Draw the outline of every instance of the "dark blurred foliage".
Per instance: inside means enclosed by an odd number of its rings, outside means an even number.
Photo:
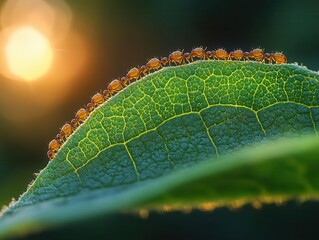
[[[0,204],[8,204],[12,196],[16,198],[25,190],[34,173],[45,167],[48,161],[46,154],[47,144],[65,122],[71,120],[76,110],[89,101],[90,97],[100,89],[104,89],[111,80],[126,74],[131,67],[141,65],[154,56],[167,56],[172,50],[183,49],[188,51],[197,46],[204,46],[211,50],[222,47],[230,51],[236,48],[247,50],[256,47],[261,47],[268,51],[283,51],[291,62],[298,62],[314,70],[318,70],[319,62],[319,10],[319,1],[300,1],[282,0],[278,1],[228,0],[224,1],[196,0],[163,0],[119,1],[115,0],[101,1],[66,1],[73,13],[72,29],[87,43],[87,56],[86,63],[72,81],[72,87],[66,96],[62,96],[53,106],[39,114],[39,110],[32,101],[28,102],[29,97],[44,89],[40,83],[35,83],[31,88],[21,81],[14,96],[10,96],[26,103],[25,116],[35,115],[32,119],[20,117],[23,124],[12,122],[1,113],[7,109],[15,110],[16,106],[2,97],[7,92],[0,92]],[[265,223],[270,231],[278,227],[270,221],[262,222],[263,220],[251,222],[249,209],[244,208],[235,214],[238,222],[246,222],[244,232],[250,228],[260,232],[260,225]],[[197,212],[186,216],[187,219],[192,220],[192,226],[185,224],[187,228],[200,228],[210,218],[217,219],[219,215],[214,213],[202,215]],[[281,215],[279,217],[296,228],[301,228],[300,222],[283,209],[272,208],[273,216]],[[234,228],[232,218],[220,218],[222,227]],[[306,223],[319,213],[317,204],[312,204],[317,209],[314,213],[310,211],[304,216]],[[180,220],[181,215],[170,214],[164,219],[173,224]],[[5,89],[11,84],[11,80],[2,78],[0,82],[0,89]],[[68,56],[72,61],[72,47],[68,47],[65,51],[58,54]],[[45,89],[44,96],[58,95],[59,93]],[[291,206],[292,211],[303,211],[299,206]],[[66,47],[62,44],[57,49]],[[183,232],[182,226],[177,231]],[[208,226],[204,231],[211,231]],[[193,217],[199,221],[193,221]]]
[[[288,240],[300,239],[304,240],[309,239],[319,239],[319,232],[314,229],[318,222],[319,218],[319,205],[314,202],[300,203],[291,201],[281,206],[277,206],[274,204],[265,205],[260,209],[255,209],[248,205],[239,209],[229,210],[226,208],[221,208],[217,209],[212,212],[201,212],[196,210],[191,213],[172,212],[168,213],[151,213],[148,218],[144,219],[134,215],[125,214],[95,219],[94,221],[87,221],[70,225],[66,228],[59,228],[29,236],[27,239],[89,239],[93,237],[96,239],[149,239],[156,240],[164,239],[168,240],[173,239],[221,239],[226,240],[230,239],[261,240],[290,239]]]

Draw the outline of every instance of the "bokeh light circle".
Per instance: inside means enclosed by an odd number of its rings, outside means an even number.
[[[38,31],[34,28],[29,26],[19,28],[11,33],[9,37],[5,46],[5,56],[8,67],[11,73],[23,79],[28,80],[33,80],[38,78],[44,75],[50,68],[52,64],[53,56],[53,51],[52,47],[47,39]]]

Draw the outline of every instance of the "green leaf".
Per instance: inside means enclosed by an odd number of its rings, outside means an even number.
[[[251,201],[258,197],[317,197],[319,188],[315,170],[318,170],[318,140],[306,139],[291,143],[279,143],[269,150],[268,144],[256,153],[255,149],[237,155],[238,150],[258,144],[262,145],[283,137],[295,137],[310,133],[316,133],[319,122],[318,74],[296,65],[273,65],[254,62],[214,61],[198,61],[182,66],[165,68],[146,77],[127,87],[95,110],[86,121],[69,139],[62,147],[57,155],[39,175],[34,182],[15,204],[6,211],[0,223],[0,233],[25,232],[93,215],[110,213],[123,209],[135,207],[159,207],[164,204],[197,206],[206,201],[221,201],[226,204],[233,200],[240,199]]]

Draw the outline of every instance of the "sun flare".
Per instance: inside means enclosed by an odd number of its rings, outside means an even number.
[[[23,79],[28,81],[36,79],[42,76],[48,72],[52,63],[53,57],[53,51],[51,46],[48,40],[38,31],[34,28],[30,26],[26,26],[18,29],[11,33],[6,44],[5,49],[5,55],[7,64],[9,69],[11,73]]]

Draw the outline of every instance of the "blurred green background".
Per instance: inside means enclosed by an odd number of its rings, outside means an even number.
[[[249,50],[256,47],[261,47],[268,51],[283,51],[290,63],[297,62],[315,71],[319,70],[319,1],[293,1],[289,0],[271,1],[248,1],[228,0],[224,1],[194,0],[164,0],[118,1],[114,0],[102,1],[70,1],[63,1],[69,6],[73,15],[70,31],[73,35],[53,45],[56,56],[54,69],[65,68],[74,61],[80,62],[72,74],[67,76],[56,74],[54,70],[49,74],[36,81],[30,82],[12,80],[4,76],[0,77],[0,205],[8,204],[12,197],[17,198],[25,190],[27,185],[34,177],[34,173],[45,167],[48,161],[46,156],[47,144],[58,132],[60,127],[72,118],[77,110],[89,101],[90,97],[100,89],[105,89],[110,81],[125,74],[131,67],[143,65],[149,58],[165,56],[177,49],[189,51],[194,47],[203,46],[209,49],[216,49],[222,47],[229,51],[238,48]],[[185,239],[184,228],[191,228],[201,234],[220,227],[232,231],[235,217],[237,225],[238,238],[245,236],[243,232],[254,231],[263,235],[265,230],[272,231],[278,228],[278,222],[282,222],[282,229],[289,231],[291,225],[294,231],[301,232],[306,229],[300,222],[300,218],[310,224],[319,220],[319,204],[312,203],[306,207],[293,203],[280,207],[269,207],[274,221],[262,221],[265,211],[246,208],[236,212],[231,212],[225,209],[203,214],[196,212],[186,215],[170,213],[166,215],[156,214],[151,216],[149,222],[135,217],[124,217],[123,224],[131,222],[141,224],[136,229],[147,229],[145,236],[140,230],[135,237],[139,238],[146,237],[148,231],[160,231],[166,238],[170,236],[171,231]],[[162,230],[161,225],[168,222],[172,225],[179,224],[175,231],[168,227]],[[222,237],[212,232],[206,236]],[[307,232],[317,230],[308,225]],[[100,231],[105,228],[97,226]],[[79,55],[80,50],[86,53]],[[39,235],[40,240],[45,236]]]

